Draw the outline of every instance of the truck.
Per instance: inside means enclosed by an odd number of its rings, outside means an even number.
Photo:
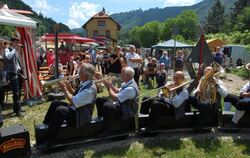
[[[240,65],[237,65],[237,61],[241,60],[243,65],[244,64],[250,63],[250,49],[243,45],[224,45],[221,49],[221,51],[225,54],[226,58],[226,61],[225,66],[232,67],[236,67]]]

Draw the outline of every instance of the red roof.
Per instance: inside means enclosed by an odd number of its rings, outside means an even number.
[[[72,42],[79,43],[92,42],[96,42],[96,40],[90,38],[82,37],[78,35],[70,33],[59,33],[58,37],[59,41],[62,40],[66,42],[70,42],[74,43]],[[42,40],[53,41],[55,40],[55,34],[44,34],[46,35],[42,36]]]

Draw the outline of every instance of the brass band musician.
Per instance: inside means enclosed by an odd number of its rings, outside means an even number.
[[[79,78],[81,82],[81,84],[78,89],[74,91],[74,90],[69,83],[58,82],[58,86],[65,92],[65,94],[69,103],[58,101],[52,102],[46,114],[43,122],[44,126],[48,128],[48,134],[47,141],[45,141],[45,145],[49,145],[55,138],[61,126],[66,119],[67,125],[79,127],[83,125],[91,122],[97,92],[96,87],[93,81],[93,78],[95,74],[95,70],[94,66],[86,62],[81,69],[79,74]]]
[[[105,127],[106,132],[110,132],[113,128],[109,125],[115,120],[121,120],[121,119],[125,120],[131,118],[133,118],[137,113],[138,106],[137,101],[136,99],[139,94],[139,89],[134,79],[133,78],[135,73],[133,68],[129,67],[124,67],[121,71],[121,78],[124,83],[123,83],[121,88],[119,89],[113,85],[111,81],[105,81],[103,82],[107,89],[110,97],[111,97],[111,99],[103,97],[99,98],[97,98],[96,103],[98,115],[98,117],[103,117],[104,121]]]
[[[227,90],[224,85],[222,81],[216,78],[212,74],[209,78],[205,78],[213,72],[217,72],[210,66],[207,66],[204,71],[204,75],[201,79],[198,86],[197,87],[193,92],[194,96],[190,96],[189,98],[189,102],[192,106],[200,111],[200,113],[197,124],[198,126],[202,126],[206,124],[208,115],[209,114],[215,113],[218,109],[220,107],[221,97],[223,97],[223,98],[227,96]]]
[[[140,113],[143,114],[149,114],[149,125],[152,129],[160,116],[165,116],[174,115],[176,119],[179,119],[183,117],[185,113],[185,111],[190,111],[190,108],[187,106],[186,101],[187,101],[189,97],[189,93],[188,92],[184,87],[181,87],[172,92],[172,96],[171,98],[167,98],[160,94],[159,97],[153,98],[149,100],[148,99],[148,97],[144,97],[142,103]],[[184,79],[184,74],[182,71],[178,71],[174,73],[173,78],[173,84],[169,87],[173,88],[182,84],[185,78]]]
[[[232,121],[234,127],[237,126],[238,123],[240,119],[244,116],[245,112],[250,110],[250,81],[248,81],[242,88],[240,91],[240,97],[236,104],[232,104],[235,106],[236,110],[233,118]],[[250,71],[250,64],[249,62],[246,66],[246,69]]]

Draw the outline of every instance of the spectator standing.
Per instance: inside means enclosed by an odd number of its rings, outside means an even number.
[[[182,50],[178,50],[177,55],[175,58],[175,72],[179,71],[183,71],[184,63],[184,54]]]
[[[125,56],[127,64],[128,67],[132,67],[133,68],[135,73],[134,75],[134,79],[138,86],[139,88],[139,71],[140,65],[142,62],[142,60],[139,55],[135,52],[136,50],[135,46],[134,45],[130,45],[130,52],[126,53],[126,56]]]
[[[109,73],[110,59],[110,53],[107,51],[103,50],[103,56],[101,64],[102,73],[103,75],[107,75]]]
[[[53,64],[55,60],[55,56],[54,51],[53,49],[49,49],[49,53],[48,51],[46,58],[48,67],[49,66]]]
[[[163,51],[162,55],[159,60],[159,64],[164,63],[166,72],[168,73],[168,71],[170,64],[170,60],[168,56],[168,52],[167,51]]]
[[[157,73],[157,88],[164,86],[166,83],[166,81],[168,76],[167,75],[167,71],[165,69],[165,64],[164,63],[160,63],[160,67]]]
[[[123,52],[122,54],[120,46],[117,46],[115,49],[114,53],[110,55],[110,63],[109,72],[110,76],[116,77],[116,81],[115,79],[112,84],[114,85],[117,84],[117,87],[120,88],[121,86],[121,71],[123,66],[121,65],[124,63],[123,58]]]
[[[21,117],[22,116],[20,102],[20,96],[19,89],[20,91],[19,79],[20,75],[19,75],[22,71],[20,61],[18,52],[19,48],[19,47],[18,43],[19,39],[14,37],[15,38],[11,38],[10,43],[10,47],[5,49],[4,56],[4,64],[3,71],[6,72],[6,76],[5,78],[10,81],[10,84],[13,96],[13,104],[14,102],[13,111],[17,117]],[[5,93],[3,89],[1,87],[0,92],[0,103],[3,104],[4,102],[4,95]]]
[[[88,51],[91,57],[91,64],[95,66],[96,66],[97,59],[96,56],[97,56],[96,52],[94,48],[94,46],[90,46],[90,47],[89,51]]]
[[[225,65],[226,61],[226,58],[223,52],[220,51],[220,47],[217,47],[216,50],[217,51],[213,53],[214,59],[214,61],[218,63],[218,64],[222,66]]]
[[[157,72],[157,63],[156,65],[157,60],[154,58],[152,58],[150,63],[148,63],[147,68],[145,72],[146,76],[146,81],[147,87],[152,87],[152,84],[150,84],[149,79],[150,77],[153,81],[156,76]]]
[[[66,67],[66,76],[72,76],[76,75],[77,71],[77,64],[75,60],[74,62],[74,56],[71,56],[69,62],[67,62]]]

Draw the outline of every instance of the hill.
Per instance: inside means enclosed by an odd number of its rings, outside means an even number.
[[[208,14],[208,11],[213,4],[215,0],[204,0],[200,2],[191,6],[173,7],[158,8],[154,8],[147,10],[143,11],[142,9],[135,10],[127,12],[118,13],[110,15],[116,20],[116,21],[122,25],[122,30],[126,31],[136,26],[140,26],[143,25],[148,22],[153,21],[158,21],[162,22],[169,18],[175,17],[175,16],[179,15],[182,11],[187,10],[194,10],[198,15],[201,21],[204,21],[205,16]],[[226,14],[230,13],[231,9],[234,5],[235,0],[221,0],[222,4],[225,5],[225,10]]]
[[[7,4],[10,9],[14,9],[23,10],[31,11],[34,13],[31,15],[25,15],[30,17],[39,23],[38,28],[38,32],[37,30],[38,36],[44,35],[42,34],[46,33],[52,33],[53,31],[53,26],[57,23],[51,18],[44,17],[40,12],[39,14],[32,10],[32,8],[28,5],[23,2],[24,1],[18,0],[0,0],[1,3]],[[67,26],[61,23],[59,23],[60,27],[60,32],[69,32],[70,30]],[[10,34],[6,34],[4,35],[8,35]]]

